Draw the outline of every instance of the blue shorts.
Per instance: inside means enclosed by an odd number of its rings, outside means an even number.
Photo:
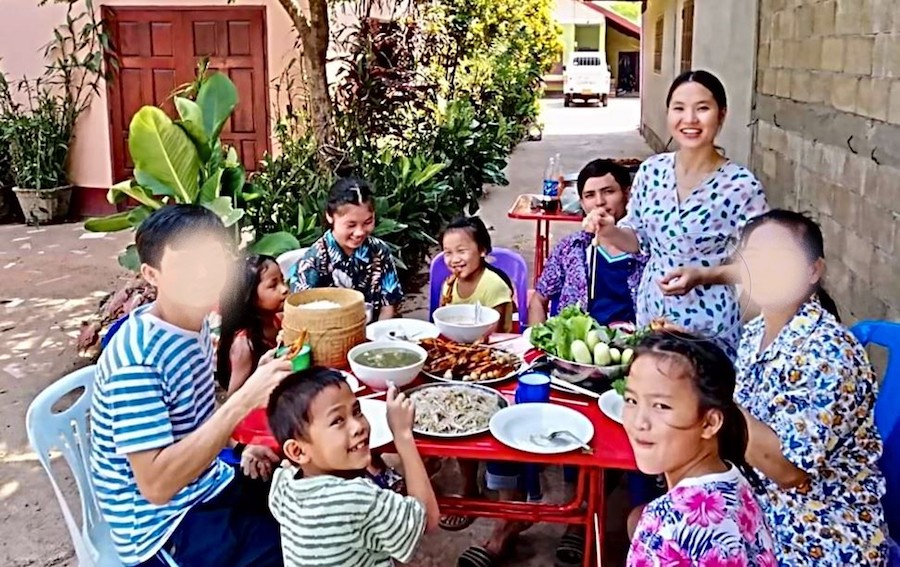
[[[279,525],[268,511],[265,497],[267,484],[236,474],[234,480],[216,497],[191,509],[164,545],[162,551],[139,567],[203,567],[211,565],[227,565],[233,567],[283,567]],[[167,559],[166,554],[174,560],[174,565]]]
[[[524,464],[512,462],[487,462],[485,480],[487,487],[491,490],[518,490],[526,493],[528,501],[539,501],[543,498],[540,477],[540,465]]]

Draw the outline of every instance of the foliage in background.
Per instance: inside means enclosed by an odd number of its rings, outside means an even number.
[[[169,203],[183,203],[199,204],[216,213],[227,227],[236,227],[245,213],[238,205],[244,202],[245,171],[234,148],[224,147],[219,136],[238,101],[237,91],[231,80],[222,73],[205,75],[205,65],[201,65],[196,83],[180,91],[185,94],[197,93],[195,99],[174,95],[174,104],[180,118],[174,122],[157,106],[144,106],[133,116],[129,130],[129,152],[134,164],[134,178],[116,184],[109,190],[108,199],[111,204],[119,204],[130,198],[138,204],[135,208],[101,218],[90,219],[84,224],[89,231],[110,232],[136,228],[154,211]],[[140,264],[134,246],[130,246],[119,258],[120,264],[135,271]],[[297,242],[288,235],[284,235],[294,246]]]
[[[65,22],[54,29],[54,39],[45,46],[43,54],[48,63],[40,78],[25,78],[13,82],[0,74],[0,130],[8,147],[10,167],[15,184],[21,187],[39,189],[60,187],[68,184],[67,161],[77,119],[88,107],[104,75],[104,51],[109,48],[109,40],[102,24],[96,17],[92,0],[56,0],[67,5]],[[42,0],[39,5],[46,5],[49,0]]]
[[[504,170],[510,152],[536,118],[542,89],[541,76],[558,56],[560,33],[552,18],[552,0],[420,0],[403,6],[408,12],[387,22],[370,17],[376,0],[358,0],[352,4],[359,23],[333,33],[340,53],[338,78],[330,92],[340,156],[323,165],[314,119],[296,105],[289,91],[285,97],[290,103],[276,132],[282,154],[267,157],[252,182],[259,198],[247,206],[247,222],[257,232],[291,230],[303,246],[315,240],[323,231],[325,197],[334,177],[352,172],[372,182],[377,198],[377,235],[390,245],[406,276],[417,272],[435,245],[435,237],[452,217],[476,211],[485,184],[506,185]],[[276,87],[280,97],[289,89]]]
[[[629,1],[610,1],[608,2],[600,2],[601,5],[613,11],[640,26],[642,17],[642,7],[640,3]]]
[[[553,20],[554,2],[546,0],[432,0],[419,9],[426,31],[439,51],[430,72],[441,80],[447,100],[468,99],[476,109],[476,118],[488,122],[498,122],[501,117],[509,123],[505,138],[510,146],[520,141],[526,126],[537,117],[537,103],[541,95],[541,76],[548,71],[560,52],[560,28]]]
[[[290,128],[292,121],[285,118],[276,127],[276,140],[281,149],[279,154],[265,156],[252,180],[256,198],[245,204],[245,221],[258,234],[274,233],[284,231],[292,234],[298,239],[298,247],[308,247],[323,233],[324,204],[333,181],[333,173],[321,169],[317,160],[317,146],[311,132]]]

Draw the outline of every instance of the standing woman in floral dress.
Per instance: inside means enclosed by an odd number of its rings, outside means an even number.
[[[749,219],[768,210],[768,205],[761,184],[746,168],[722,156],[714,143],[727,113],[727,99],[724,87],[717,77],[705,71],[689,71],[676,78],[670,88],[667,99],[667,121],[670,134],[679,147],[677,152],[659,154],[644,161],[636,175],[626,217],[618,222],[602,208],[594,209],[585,220],[586,228],[619,249],[631,253],[642,252],[650,256],[639,285],[636,309],[637,325],[646,325],[656,318],[665,318],[668,323],[714,340],[734,359],[740,335],[741,323],[740,307],[734,287],[740,276],[739,268],[730,262],[740,230]]]

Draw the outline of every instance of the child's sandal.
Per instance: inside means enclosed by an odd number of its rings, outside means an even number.
[[[583,532],[566,532],[561,538],[556,550],[556,557],[559,563],[563,565],[581,565],[583,562],[583,557],[585,537]]]
[[[442,516],[439,520],[439,527],[444,530],[452,532],[461,531],[471,526],[474,522],[475,518],[470,516]]]
[[[492,553],[480,546],[471,546],[460,555],[457,562],[457,567],[494,567],[499,564],[500,557]]]

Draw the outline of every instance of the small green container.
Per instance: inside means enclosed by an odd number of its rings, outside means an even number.
[[[299,353],[291,360],[292,366],[292,370],[295,372],[301,371],[309,368],[312,365],[311,348],[308,344],[303,346]],[[285,345],[276,351],[276,356],[280,358],[286,355],[291,348]]]

